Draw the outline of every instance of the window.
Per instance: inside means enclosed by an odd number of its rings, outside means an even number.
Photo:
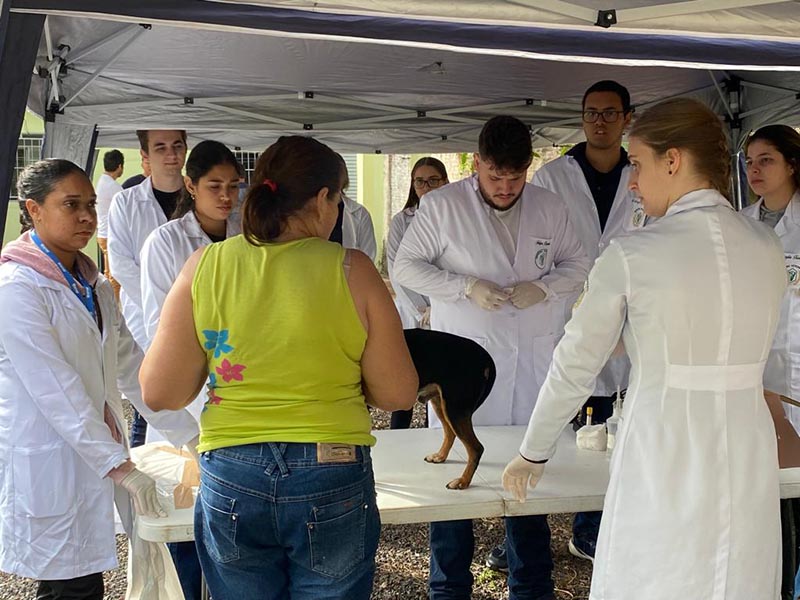
[[[27,135],[19,138],[18,143],[15,166],[11,184],[10,197],[11,200],[17,200],[17,177],[25,167],[41,158],[41,149],[43,137],[40,135]]]
[[[346,193],[351,199],[356,200],[358,196],[358,185],[357,154],[342,154],[347,166],[350,182],[350,186]],[[245,170],[245,180],[249,186],[251,181],[259,155],[260,154],[256,152],[236,151],[234,154]]]
[[[358,185],[357,154],[342,154],[347,167],[350,184],[348,189],[346,191],[346,195],[353,200],[357,200],[358,196]]]
[[[251,183],[251,178],[254,172],[256,162],[259,156],[259,153],[254,152],[234,151],[234,154],[243,167],[245,172],[244,174],[245,180],[248,185]]]

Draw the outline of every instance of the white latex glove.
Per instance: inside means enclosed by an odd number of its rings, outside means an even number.
[[[473,285],[466,290],[466,296],[472,300],[476,305],[485,310],[495,310],[509,299],[509,294],[494,283],[486,280],[478,279]]]
[[[544,290],[533,282],[522,282],[513,288],[510,294],[510,300],[515,307],[519,309],[524,309],[532,306],[542,301],[546,298],[546,294]]]
[[[135,512],[140,515],[151,517],[165,517],[167,514],[160,505],[158,501],[155,481],[150,477],[138,469],[134,468],[118,483],[129,492],[133,500]]]
[[[514,498],[520,502],[524,502],[526,498],[528,485],[531,489],[535,488],[542,476],[545,465],[544,463],[532,463],[519,455],[510,461],[504,470],[502,477],[502,484],[504,489],[512,494]]]
[[[195,461],[199,463],[199,454],[197,448],[199,441],[199,434],[193,438],[193,439],[186,443],[185,447],[193,457]]]
[[[420,311],[421,315],[420,320],[420,327],[423,329],[430,329],[430,322],[431,308],[432,307],[428,306],[421,310]]]

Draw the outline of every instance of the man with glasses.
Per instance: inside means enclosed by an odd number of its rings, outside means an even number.
[[[428,193],[403,238],[394,261],[393,275],[402,286],[429,297],[431,304],[431,328],[475,340],[491,354],[497,371],[493,390],[471,419],[474,425],[523,425],[531,413],[550,364],[556,342],[563,333],[563,302],[580,291],[588,272],[588,259],[569,222],[566,205],[555,194],[525,182],[533,154],[529,127],[510,115],[490,119],[480,132],[478,153],[474,155],[476,175]],[[510,600],[554,600],[550,538],[546,517],[536,515],[507,518]],[[470,599],[473,580],[470,570],[475,545],[471,520],[431,522],[430,600]],[[437,426],[438,420],[433,413],[429,414],[430,426]]]
[[[582,103],[582,120],[586,141],[576,145],[563,156],[545,165],[535,173],[532,182],[557,194],[568,204],[570,221],[577,233],[589,258],[593,262],[616,235],[641,229],[647,221],[640,201],[628,188],[630,168],[626,152],[622,147],[623,133],[630,123],[632,112],[629,90],[615,81],[603,80],[586,89]],[[630,366],[627,356],[622,352],[612,357],[598,377],[594,395],[587,402],[577,419],[576,427],[585,424],[586,407],[592,407],[593,424],[603,423],[612,413],[613,397],[617,390],[626,388]],[[569,543],[569,551],[577,557],[593,561],[601,512],[577,513],[573,527],[573,536]],[[501,546],[491,551],[486,565],[500,571],[506,568],[505,548]],[[574,297],[565,302],[565,320],[569,320],[574,302],[578,298]]]

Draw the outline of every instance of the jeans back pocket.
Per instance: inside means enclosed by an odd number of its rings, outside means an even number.
[[[307,523],[311,555],[311,566],[314,571],[323,575],[337,579],[345,577],[361,562],[365,559],[365,537],[368,506],[364,500],[362,491],[342,501],[312,508],[312,521]]]
[[[239,549],[236,543],[236,538],[238,515],[234,510],[235,506],[235,499],[226,496],[215,491],[206,485],[201,484],[199,496],[202,504],[202,541],[208,553],[216,562],[224,563],[239,559]]]

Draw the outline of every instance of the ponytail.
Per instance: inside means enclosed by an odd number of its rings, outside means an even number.
[[[254,182],[248,190],[242,210],[242,228],[245,239],[253,245],[260,245],[274,241],[283,233],[290,218],[302,211],[321,189],[327,188],[331,196],[341,191],[344,180],[339,158],[329,147],[310,137],[298,136],[283,136],[268,148],[258,159],[254,174]]]

